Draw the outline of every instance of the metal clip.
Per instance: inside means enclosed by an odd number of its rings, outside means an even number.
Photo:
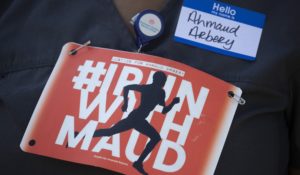
[[[236,95],[236,93],[235,95],[233,91],[229,91],[228,94],[229,97],[234,99],[235,100],[241,105],[245,105],[246,104],[246,100],[239,96]]]
[[[139,15],[141,13],[139,13],[135,14],[131,19],[130,22],[133,26],[134,24],[134,23]]]
[[[141,44],[138,49],[137,52],[137,53],[141,53],[141,48],[142,50],[143,45]]]
[[[90,40],[88,41],[79,47],[75,49],[72,49],[69,53],[69,55],[76,55],[77,51],[83,48],[84,47],[85,47],[91,44],[91,41]]]

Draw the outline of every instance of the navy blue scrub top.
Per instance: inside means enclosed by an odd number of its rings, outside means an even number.
[[[161,12],[166,21],[165,33],[161,37],[143,48],[144,53],[155,55],[178,61],[206,72],[231,83],[243,89],[243,96],[247,101],[247,105],[239,106],[218,164],[215,175],[287,175],[288,167],[300,168],[300,68],[300,37],[299,2],[291,0],[242,0],[224,0],[224,2],[266,14],[267,17],[256,61],[250,62],[233,58],[191,46],[175,42],[173,38],[182,2],[181,0],[170,0]],[[0,174],[12,174],[51,175],[55,174],[74,175],[106,175],[119,174],[104,169],[81,165],[21,152],[19,145],[22,137],[40,95],[54,66],[63,45],[71,41],[83,43],[91,39],[94,46],[130,51],[137,51],[135,41],[111,0],[78,0],[74,1],[62,0],[3,0],[0,9],[0,156]]]

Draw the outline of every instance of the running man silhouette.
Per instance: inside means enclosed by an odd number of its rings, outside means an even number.
[[[143,161],[147,156],[161,140],[159,133],[150,125],[146,119],[150,112],[159,104],[159,105],[163,106],[162,114],[166,114],[171,110],[175,104],[179,103],[180,99],[176,96],[173,100],[167,107],[165,101],[165,92],[163,88],[167,79],[166,75],[162,72],[159,71],[154,73],[153,78],[153,83],[144,85],[131,85],[125,86],[123,90],[124,96],[124,102],[122,108],[121,108],[123,112],[127,111],[128,103],[128,96],[129,90],[133,90],[141,93],[141,100],[140,105],[129,114],[127,118],[121,120],[112,127],[108,129],[99,129],[95,131],[93,137],[109,136],[119,133],[132,129],[134,129],[150,138],[150,140],[141,154],[137,161],[133,162],[133,167],[143,175],[148,175],[148,173],[144,170],[143,165]]]

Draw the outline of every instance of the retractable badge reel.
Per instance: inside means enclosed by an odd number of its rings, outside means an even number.
[[[164,27],[164,22],[161,16],[157,11],[151,10],[146,10],[137,14],[132,18],[131,23],[133,24],[135,32],[137,37],[136,42],[137,47],[139,48],[137,52],[140,52],[143,46],[147,44],[152,40],[153,40],[159,37],[163,33]]]

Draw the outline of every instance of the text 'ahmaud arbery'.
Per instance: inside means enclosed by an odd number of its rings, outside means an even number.
[[[223,24],[223,23],[210,20],[204,19],[202,14],[195,10],[191,12],[190,13],[188,17],[188,23],[193,23],[195,26],[192,27],[189,32],[189,36],[194,37],[196,41],[197,40],[199,39],[204,41],[208,43],[213,43],[220,44],[223,49],[227,50],[231,50],[235,42],[234,38],[238,37],[238,32],[240,28],[240,25],[231,26],[229,25]],[[228,37],[228,34],[232,35],[232,37]]]

